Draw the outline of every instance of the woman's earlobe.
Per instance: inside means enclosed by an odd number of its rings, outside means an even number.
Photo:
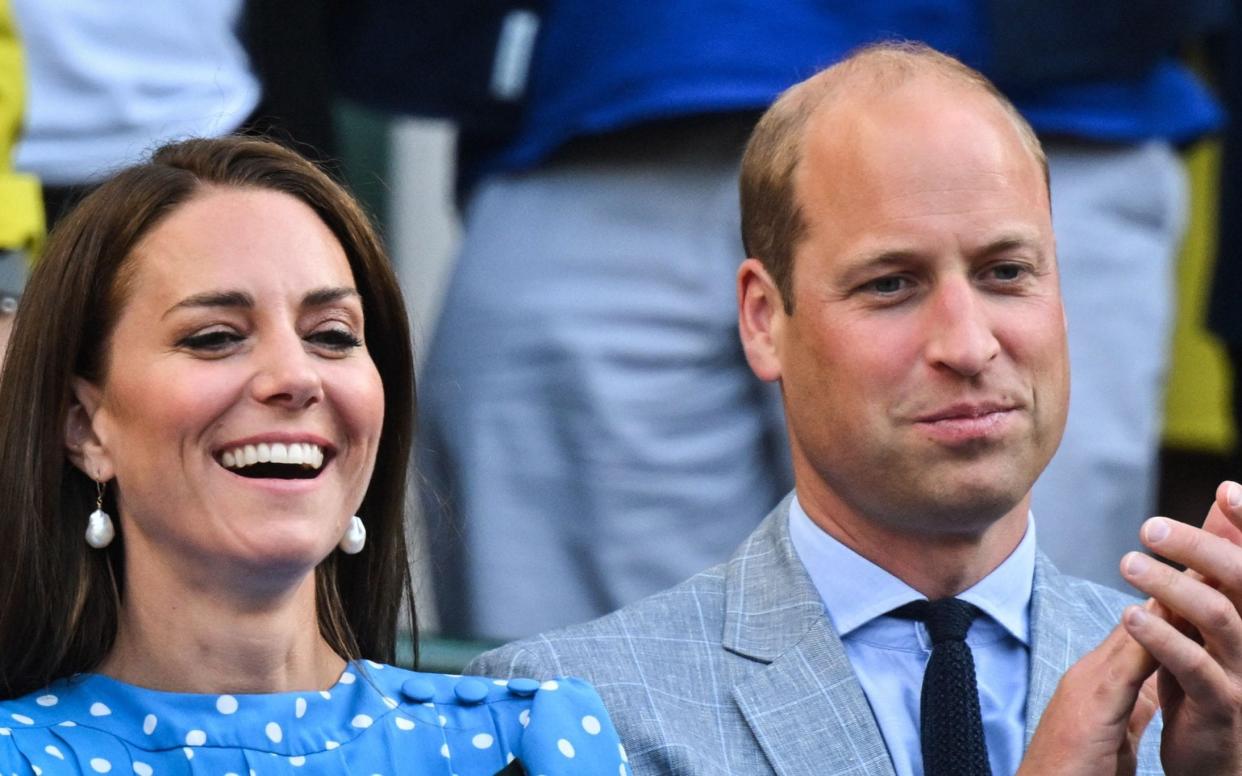
[[[95,416],[100,405],[100,393],[98,388],[83,378],[74,378],[72,385],[74,400],[70,403],[65,423],[64,440],[67,456],[74,465],[96,481],[106,481],[112,478],[112,464],[102,442],[94,427]]]

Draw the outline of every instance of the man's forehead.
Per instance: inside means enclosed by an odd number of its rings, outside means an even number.
[[[806,123],[793,184],[800,203],[806,204],[805,196],[833,196],[847,190],[855,195],[871,188],[880,200],[907,195],[934,184],[948,193],[959,187],[1021,187],[1047,208],[1043,168],[1024,143],[1014,123],[995,99],[981,90],[950,83],[941,78],[917,78],[887,90],[868,89],[829,100],[817,108]]]

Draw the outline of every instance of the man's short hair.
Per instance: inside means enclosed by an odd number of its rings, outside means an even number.
[[[807,124],[815,113],[843,96],[868,89],[879,93],[890,91],[918,77],[934,77],[991,96],[1012,121],[1022,141],[1041,168],[1047,186],[1048,172],[1046,157],[1034,131],[1008,99],[984,75],[962,63],[921,43],[899,41],[870,44],[854,51],[843,60],[784,91],[759,120],[747,144],[741,164],[740,193],[742,239],[747,256],[759,259],[778,288],[786,313],[793,313],[793,254],[806,229],[795,189],[795,174],[801,159]]]

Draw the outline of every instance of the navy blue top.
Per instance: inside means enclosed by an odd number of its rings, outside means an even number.
[[[528,103],[519,131],[506,146],[483,166],[485,171],[525,169],[538,164],[568,140],[654,120],[714,112],[764,109],[782,90],[834,62],[862,43],[894,38],[920,40],[988,74],[988,23],[981,0],[887,0],[881,3],[852,0],[790,0],[776,4],[746,0],[663,0],[651,3],[628,0],[548,0],[528,80]],[[1038,131],[1063,133],[1096,140],[1130,142],[1153,138],[1184,142],[1219,126],[1223,115],[1210,94],[1180,63],[1167,58],[1143,76],[1130,81],[1062,84],[1009,95]]]
[[[365,661],[351,664],[330,690],[250,695],[208,695],[169,693],[139,688],[93,673],[58,681],[45,690],[0,704],[0,774],[63,774],[252,774],[426,774],[470,776],[495,774],[516,757],[530,774],[629,774],[625,752],[596,692],[582,680],[500,680],[419,673]]]

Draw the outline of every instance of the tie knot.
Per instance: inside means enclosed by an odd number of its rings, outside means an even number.
[[[892,611],[893,616],[925,622],[934,647],[946,641],[963,641],[972,622],[981,611],[973,605],[955,598],[946,598],[933,601],[920,600],[911,602]]]

